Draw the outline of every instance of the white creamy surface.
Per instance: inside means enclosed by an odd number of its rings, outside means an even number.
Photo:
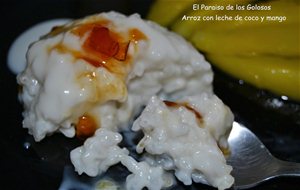
[[[8,67],[14,74],[18,74],[24,70],[26,65],[26,53],[30,44],[38,40],[40,36],[42,36],[46,34],[50,31],[52,27],[65,24],[71,21],[71,19],[63,18],[59,19],[57,19],[45,21],[46,22],[39,23],[31,27],[21,34],[16,39],[11,46],[8,53],[7,62]]]
[[[147,159],[143,161],[135,160],[129,156],[128,149],[117,146],[124,137],[118,132],[131,129],[129,125],[141,108],[149,102],[147,108],[135,123],[133,129],[143,131],[146,137],[155,139],[168,138],[161,141],[153,142],[146,138],[144,143],[138,145],[137,151],[142,154],[142,150],[154,155],[167,154],[173,161],[172,169],[177,178],[186,184],[190,184],[192,178],[197,182],[206,182],[220,189],[229,188],[233,181],[230,175],[231,167],[226,165],[225,159],[217,144],[226,147],[226,135],[231,126],[232,120],[232,112],[212,93],[212,83],[213,75],[211,68],[202,55],[181,37],[151,22],[140,19],[139,15],[132,15],[128,17],[114,12],[96,15],[72,22],[59,29],[57,33],[52,33],[32,45],[28,51],[26,68],[18,77],[18,83],[24,87],[20,96],[25,108],[23,126],[39,141],[55,132],[60,132],[69,137],[74,137],[76,131],[75,127],[79,117],[86,114],[91,115],[95,118],[98,128],[94,135],[86,140],[84,144],[71,152],[71,160],[79,174],[84,173],[94,176],[104,173],[110,166],[119,163],[123,164],[132,173],[126,180],[128,189],[141,189],[145,186],[149,189],[159,189],[172,185],[174,181],[169,170],[157,162],[151,164]],[[124,62],[110,58],[108,63],[117,64],[117,67],[96,67],[77,54],[84,52],[83,46],[91,30],[81,36],[75,34],[73,30],[92,23],[100,23],[105,20],[105,27],[130,41],[127,54],[128,62]],[[196,122],[194,114],[189,110],[180,108],[170,110],[162,106],[160,98],[172,101],[186,101],[203,116],[203,125]],[[140,39],[131,39],[130,33],[133,29],[137,30],[144,36]],[[190,166],[196,170],[184,168],[183,160]],[[148,133],[147,127],[157,132],[157,134]],[[158,110],[164,110],[166,116],[162,117]],[[189,143],[191,148],[183,149],[185,143]],[[196,164],[196,160],[201,160],[202,165]],[[164,142],[161,147],[154,143]],[[151,126],[141,122],[147,120]],[[172,139],[179,137],[179,142]],[[118,72],[110,70],[117,68]]]

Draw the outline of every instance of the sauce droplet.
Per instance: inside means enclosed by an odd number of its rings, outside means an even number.
[[[94,135],[95,132],[98,127],[96,122],[92,116],[86,115],[84,115],[80,117],[77,124],[76,125],[76,136],[80,139],[85,139]]]
[[[130,30],[130,34],[133,41],[134,40],[136,42],[140,41],[141,40],[147,40],[147,38],[144,33],[143,33],[139,30],[135,28],[134,28]]]

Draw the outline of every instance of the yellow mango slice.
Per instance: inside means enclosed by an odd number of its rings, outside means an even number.
[[[231,56],[212,54],[208,54],[206,58],[219,68],[229,74],[239,79],[241,79],[254,85],[260,88],[269,90],[278,94],[279,95],[284,95],[295,100],[300,100],[300,64],[299,57],[294,58],[290,58],[266,56]]]
[[[200,50],[207,53],[214,53],[232,55],[250,55],[267,54],[271,54],[285,56],[300,56],[300,45],[299,47],[300,40],[299,25],[293,24],[292,25],[286,24],[275,24],[273,25],[265,26],[249,27],[245,27],[237,29],[229,30],[200,30],[191,37],[192,43]]]

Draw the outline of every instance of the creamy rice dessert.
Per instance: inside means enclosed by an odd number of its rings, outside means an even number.
[[[25,69],[17,78],[18,82],[22,87],[20,98],[24,105],[24,115],[23,127],[28,129],[37,142],[56,132],[61,132],[67,137],[76,137],[85,140],[83,145],[70,152],[71,159],[76,171],[80,174],[85,173],[90,176],[96,176],[104,173],[113,165],[121,163],[132,173],[126,178],[126,189],[161,189],[172,186],[176,182],[174,176],[186,185],[190,185],[193,181],[208,184],[220,189],[227,189],[233,184],[234,180],[230,173],[232,168],[226,164],[227,139],[233,120],[233,115],[228,107],[217,97],[213,94],[212,87],[213,74],[210,65],[205,60],[203,56],[181,37],[163,28],[152,22],[142,20],[139,15],[135,14],[128,17],[115,12],[110,12],[91,16],[71,22],[63,26],[55,27],[50,33],[31,45],[27,53],[27,65]],[[136,146],[136,152],[142,156],[138,161],[129,155],[129,147],[120,147],[119,143],[127,136],[122,136],[120,131],[143,131],[144,136]]]

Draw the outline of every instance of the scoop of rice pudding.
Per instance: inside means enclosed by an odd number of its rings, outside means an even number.
[[[233,120],[232,112],[212,93],[212,85],[213,75],[210,65],[205,60],[203,56],[181,37],[149,21],[144,21],[137,14],[127,17],[115,12],[110,12],[91,16],[71,22],[63,26],[55,27],[50,33],[31,45],[27,53],[27,67],[17,78],[19,83],[22,87],[20,98],[24,105],[24,116],[23,127],[28,129],[29,133],[38,141],[55,132],[61,132],[66,136],[87,139],[84,144],[71,152],[71,160],[79,174],[85,173],[91,176],[95,176],[104,172],[112,165],[121,162],[132,174],[127,179],[127,189],[141,189],[145,187],[152,189],[158,189],[172,185],[174,181],[169,175],[170,171],[175,171],[175,176],[186,184],[191,184],[192,179],[196,182],[205,182],[221,189],[230,187],[234,181],[230,175],[231,167],[226,165],[224,156],[219,147],[226,148],[226,139]],[[121,148],[117,145],[123,138],[118,132],[132,129],[129,125],[140,111],[148,102],[149,104],[138,119],[134,122],[133,130],[142,130],[145,136],[137,146],[137,152],[151,154],[161,158],[167,156],[170,160],[170,168],[155,159],[146,159],[139,162],[130,157],[127,148]],[[161,180],[154,184],[150,181],[159,179]]]

